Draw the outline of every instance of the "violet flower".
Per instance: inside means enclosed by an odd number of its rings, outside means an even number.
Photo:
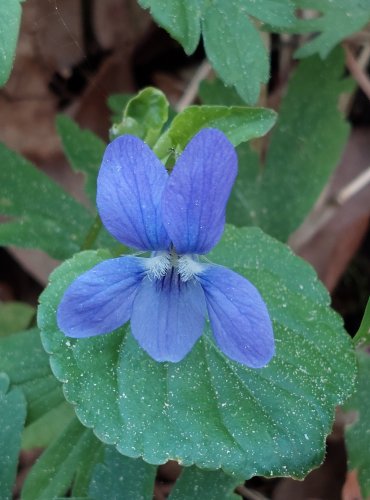
[[[266,306],[257,289],[243,277],[226,268],[206,262],[200,256],[207,253],[217,244],[224,230],[226,204],[237,173],[237,157],[233,146],[222,132],[215,129],[203,129],[189,143],[177,161],[172,173],[168,174],[163,164],[142,140],[129,135],[119,137],[107,147],[97,181],[97,206],[103,224],[118,241],[137,250],[151,252],[151,257],[123,256],[102,262],[80,276],[66,290],[57,312],[58,326],[66,336],[80,338],[109,333],[131,320],[132,334],[142,348],[156,361],[178,362],[187,355],[203,332],[207,315],[210,321],[216,343],[224,354],[233,360],[254,368],[265,366],[274,354],[274,340],[272,327]]]

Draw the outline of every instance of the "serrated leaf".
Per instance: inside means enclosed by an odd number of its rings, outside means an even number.
[[[363,498],[368,498],[370,495],[370,457],[369,453],[370,445],[370,393],[369,389],[370,371],[370,358],[369,353],[358,351],[357,356],[359,365],[358,382],[355,393],[345,406],[345,410],[351,410],[356,412],[356,417],[355,422],[346,428],[345,435],[345,439],[348,456],[348,464],[350,470],[357,470],[357,475],[360,485]]]
[[[101,443],[95,439],[91,431],[83,427],[74,417],[64,431],[43,453],[32,468],[27,477],[21,495],[22,500],[49,500],[65,494],[71,485],[77,469],[81,462],[92,456],[97,448],[101,448]]]
[[[274,124],[276,120],[276,113],[272,110],[261,108],[213,106],[190,106],[176,116],[173,120],[169,128],[160,138],[154,148],[157,155],[161,158],[165,157],[171,149],[183,150],[186,145],[195,134],[204,127],[216,128],[224,132],[229,139],[235,146],[250,139],[262,136],[266,134]]]
[[[88,491],[89,497],[95,500],[107,499],[112,500],[152,500],[156,473],[156,467],[146,464],[142,459],[131,459],[119,454],[113,447],[105,447],[105,454],[104,463],[96,465],[92,477],[91,483]]]
[[[3,338],[0,342],[0,371],[6,372],[10,379],[12,386],[19,387],[26,397],[28,409],[27,414],[27,425],[40,418],[44,414],[60,404],[64,401],[61,385],[52,374],[50,369],[48,357],[42,347],[40,340],[40,335],[38,329],[33,329]]]
[[[166,97],[160,90],[153,87],[147,87],[129,100],[126,106],[122,116],[118,123],[115,123],[111,129],[110,134],[112,139],[124,134],[131,134],[141,138],[151,147],[155,144],[165,123],[167,122],[168,118],[169,104]]]
[[[240,496],[233,493],[236,486],[244,482],[242,478],[238,480],[237,478],[225,474],[221,471],[207,471],[199,469],[195,467],[184,468],[180,476],[171,491],[169,500],[192,500],[196,498],[203,499],[208,498],[214,500],[240,500]]]
[[[63,149],[68,159],[70,164],[74,171],[83,173],[85,177],[85,188],[88,196],[94,207],[96,200],[96,180],[106,146],[103,140],[102,140],[90,130],[82,129],[69,117],[65,115],[58,115],[56,119],[56,125],[57,131],[61,139]]]
[[[175,39],[181,44],[188,55],[192,54],[198,45],[200,37],[200,33],[201,3],[197,0],[186,0],[186,3],[182,0],[138,0],[139,4],[146,9],[150,9],[150,13],[157,23],[161,26]]]
[[[11,500],[13,487],[17,471],[18,457],[20,450],[21,437],[26,415],[26,403],[22,390],[15,388],[8,390],[10,382],[6,374],[0,372],[0,474],[0,486],[1,498],[4,500]]]
[[[61,259],[69,257],[79,250],[93,218],[88,211],[54,182],[25,159],[9,149],[4,145],[0,143],[0,214],[11,217],[11,222],[0,223],[0,245],[14,245],[29,248],[38,248],[43,250],[53,257]]]
[[[187,53],[191,54],[198,44],[201,28],[203,36],[206,53],[214,68],[226,84],[233,85],[239,94],[247,103],[254,104],[258,97],[260,90],[260,84],[267,81],[269,74],[268,57],[259,33],[255,25],[254,18],[263,23],[269,23],[281,28],[290,26],[295,22],[293,1],[287,0],[231,0],[227,2],[221,0],[215,0],[208,2],[174,0],[139,0],[140,5],[145,8],[150,8],[152,15],[158,24],[164,28],[177,40],[181,43]]]
[[[224,357],[214,344],[208,330],[186,358],[181,363],[156,363],[141,349],[125,327],[110,334],[79,340],[66,338],[57,328],[55,312],[65,289],[78,275],[108,257],[108,253],[90,251],[77,255],[54,272],[50,284],[42,296],[38,317],[45,349],[50,353],[52,368],[57,378],[63,382],[66,398],[75,405],[77,415],[84,425],[93,427],[96,435],[106,444],[115,444],[120,452],[131,457],[141,456],[150,463],[159,464],[173,458],[184,464],[225,471],[247,477],[255,475],[283,475],[301,477],[321,462],[324,452],[324,437],[330,432],[335,406],[345,400],[351,393],[355,376],[355,362],[351,341],[343,329],[342,321],[329,307],[329,297],[310,266],[292,254],[288,248],[255,229],[228,227],[222,241],[209,257],[212,261],[227,266],[251,280],[257,287],[266,301],[273,321],[276,338],[277,354],[268,366],[259,370],[249,369]]]
[[[29,326],[31,321],[35,314],[35,308],[25,303],[19,302],[7,302],[5,303],[0,303],[0,338],[19,331],[25,330]]]
[[[349,134],[349,126],[338,109],[338,100],[341,93],[349,89],[349,82],[341,79],[344,69],[344,59],[342,50],[338,48],[323,62],[317,55],[300,63],[289,84],[288,91],[282,103],[276,127],[273,129],[264,166],[260,161],[257,154],[250,149],[249,145],[243,145],[238,148],[239,164],[239,172],[227,210],[228,221],[239,226],[248,225],[257,225],[271,235],[285,241],[289,236],[302,222],[318,198],[339,161]]]
[[[370,20],[370,0],[294,0],[297,8],[315,10],[319,13],[317,17],[297,20],[295,24],[291,27],[292,32],[297,33],[318,33],[318,35],[298,49],[295,55],[298,57],[306,57],[315,53],[319,53],[324,59],[338,43],[352,34],[362,29]]]
[[[22,10],[21,9],[21,4],[23,0],[2,0],[0,4],[0,87],[4,85],[8,79],[13,65],[20,24]]]

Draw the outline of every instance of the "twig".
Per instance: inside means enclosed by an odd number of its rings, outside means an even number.
[[[358,44],[360,44],[370,42],[370,30],[365,28],[365,29],[361,31],[349,36],[346,40],[351,43]]]
[[[365,187],[370,181],[370,167],[369,167],[361,173],[353,180],[338,192],[334,200],[338,205],[342,205],[354,196]]]
[[[181,98],[179,100],[176,106],[176,111],[180,112],[194,101],[197,95],[200,82],[208,76],[212,68],[208,61],[204,60],[194,74],[185,91]]]
[[[339,190],[337,194],[329,198],[321,210],[312,213],[308,221],[301,226],[293,235],[290,240],[290,245],[296,250],[300,248],[308,241],[331,220],[340,208],[369,184],[370,180],[370,167],[369,167],[343,188]]]
[[[235,490],[235,492],[239,494],[248,500],[267,500],[267,498],[263,495],[256,491],[252,490],[248,488],[243,485],[239,485]]]
[[[343,43],[344,48],[346,57],[346,64],[348,69],[366,96],[370,99],[370,81],[364,69],[366,66],[370,56],[370,52],[368,44],[365,47],[362,53],[358,59],[355,58],[352,52],[347,43]]]

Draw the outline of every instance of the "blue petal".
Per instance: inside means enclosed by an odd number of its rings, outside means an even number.
[[[57,321],[59,329],[67,336],[77,338],[88,337],[111,332],[128,321],[131,315],[132,306],[138,287],[142,280],[146,271],[145,259],[134,257],[122,257],[102,262],[78,277],[69,287],[66,291],[58,308],[57,315]]]
[[[163,225],[161,213],[161,198],[168,176],[166,169],[146,144],[138,138],[128,135],[116,138],[106,149],[97,181],[97,205],[100,216],[105,227],[116,239],[127,246],[142,250],[166,250],[169,246],[169,239]]]
[[[230,358],[238,362],[253,368],[259,368],[265,366],[270,360],[274,354],[274,341],[272,325],[266,306],[258,290],[246,279],[230,270],[221,266],[207,265],[197,276],[205,293],[208,313],[216,341],[221,350]]]
[[[172,269],[164,278],[158,280],[145,278],[140,287],[134,302],[131,321],[132,332],[139,344],[155,361],[165,361],[178,362],[186,356],[202,333],[204,327],[206,308],[203,290],[197,281],[193,280],[186,282],[181,281],[176,271]]]
[[[203,129],[189,143],[179,158],[169,179],[163,195],[163,217],[167,231],[178,253],[192,253],[203,254],[208,252],[219,240],[224,229],[226,204],[230,194],[237,172],[237,157],[234,147],[223,133],[215,129]]]

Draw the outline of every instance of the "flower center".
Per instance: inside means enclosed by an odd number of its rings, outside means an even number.
[[[178,255],[173,249],[169,252],[156,252],[149,258],[146,261],[148,272],[148,276],[153,279],[161,279],[169,273],[175,271],[180,277],[181,281],[186,282],[192,279],[202,269],[202,265],[199,263],[197,255]]]

